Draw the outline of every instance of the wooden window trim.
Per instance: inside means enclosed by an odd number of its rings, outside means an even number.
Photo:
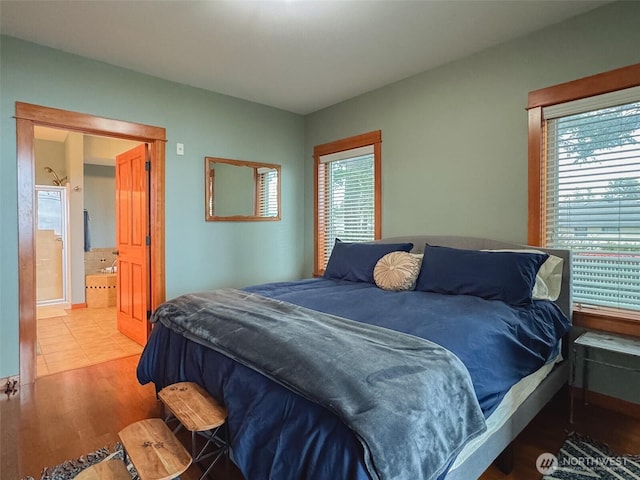
[[[612,308],[594,308],[574,306],[573,313],[573,324],[584,328],[622,334],[631,336],[640,337],[640,312],[635,312]]]
[[[590,97],[615,91],[638,86],[640,82],[640,63],[586,77],[545,88],[533,91],[528,94],[528,110],[533,108],[553,105]]]
[[[324,268],[319,267],[324,263],[324,256],[320,246],[324,244],[324,229],[322,223],[323,214],[327,198],[324,171],[321,167],[320,157],[326,155],[370,145],[374,145],[374,239],[381,239],[381,130],[370,132],[315,146],[313,155],[314,161],[314,276],[321,276],[324,272]],[[321,191],[320,185],[324,185]]]
[[[541,108],[548,106],[590,97],[640,85],[640,63],[639,63],[595,75],[530,92],[528,96],[528,239],[529,245],[545,246],[543,213],[545,198],[542,194],[542,187],[545,183],[544,140],[544,125]],[[573,324],[581,327],[636,336],[640,336],[640,315],[621,309],[584,308],[573,308]]]

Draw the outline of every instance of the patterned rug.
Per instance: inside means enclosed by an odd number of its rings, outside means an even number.
[[[640,480],[640,455],[621,455],[614,452],[606,445],[573,432],[566,440],[557,456],[547,453],[538,456],[537,466],[539,471],[544,474],[542,480]]]
[[[59,465],[52,467],[46,467],[42,472],[39,480],[70,480],[74,478],[83,470],[102,461],[106,461],[115,459],[124,460],[124,455],[122,445],[118,442],[112,449],[105,447],[94,452],[82,456],[77,459],[66,461]],[[138,480],[137,472],[127,459],[126,465],[133,480]],[[24,480],[36,480],[31,476],[21,479]]]

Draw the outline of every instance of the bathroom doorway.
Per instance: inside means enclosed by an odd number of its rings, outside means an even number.
[[[143,348],[118,331],[116,303],[117,283],[116,260],[116,192],[115,159],[118,154],[142,143],[40,126],[34,127],[34,154],[36,205],[35,225],[36,269],[36,314],[37,320],[36,377],[82,367],[140,353]]]
[[[149,213],[149,246],[148,251],[149,295],[146,299],[146,310],[152,311],[165,300],[165,156],[166,130],[162,127],[116,119],[21,102],[15,102],[16,136],[18,215],[18,260],[20,267],[18,272],[19,284],[18,302],[19,318],[19,343],[20,383],[24,385],[34,383],[36,376],[36,356],[37,340],[35,276],[34,203],[34,130],[38,125],[97,135],[103,135],[110,138],[123,138],[148,144],[149,190],[146,200]]]

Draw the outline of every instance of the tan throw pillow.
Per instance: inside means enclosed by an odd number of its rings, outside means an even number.
[[[377,263],[374,269],[374,281],[378,287],[385,290],[395,291],[412,290],[415,286],[416,280],[420,270],[422,258],[406,252],[395,251],[384,255]]]

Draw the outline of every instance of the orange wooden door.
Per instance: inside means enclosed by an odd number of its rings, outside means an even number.
[[[116,243],[118,252],[117,271],[117,322],[119,331],[141,345],[145,345],[150,331],[150,324],[147,318],[149,299],[149,223],[148,194],[147,147],[142,144],[116,157]]]

